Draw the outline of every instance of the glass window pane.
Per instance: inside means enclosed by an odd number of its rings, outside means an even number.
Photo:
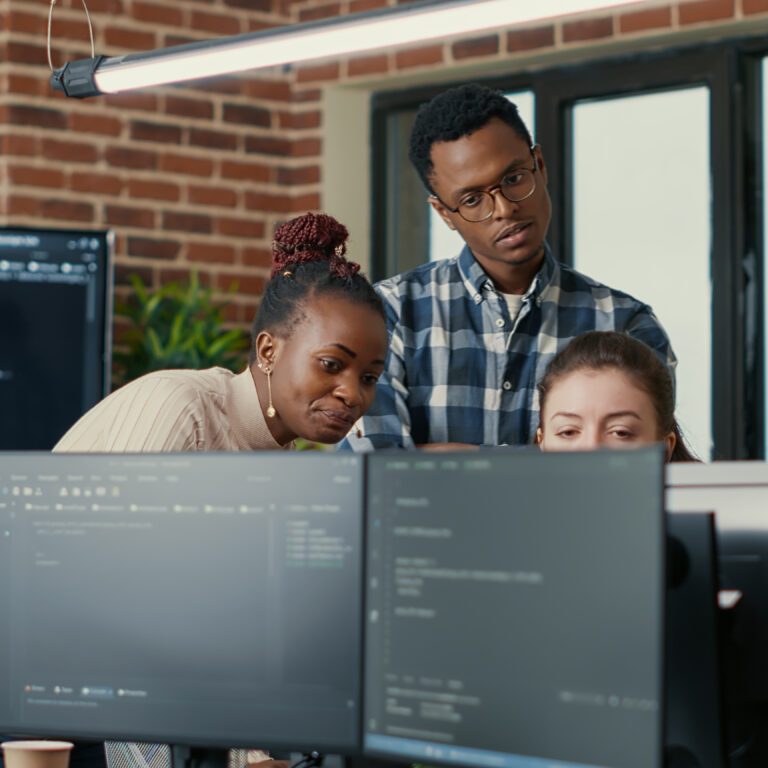
[[[766,106],[768,102],[768,58],[762,60],[762,73],[763,139],[762,143],[763,149],[763,167],[762,172],[763,196],[763,254],[768,253],[768,195],[764,194],[768,186],[768,134],[768,110]],[[764,322],[766,346],[763,360],[768,361],[768,265],[764,264],[763,268],[764,278],[763,299],[765,315]],[[768,459],[768,406],[765,410],[766,415],[765,434],[766,443],[764,456]],[[768,386],[768,376],[764,374],[764,380]],[[766,392],[766,403],[768,403],[768,392]]]
[[[574,187],[574,263],[576,268],[599,281],[626,292],[651,305],[670,338],[679,361],[677,373],[677,417],[692,447],[703,460],[711,457],[711,288],[710,277],[711,221],[709,91],[705,86],[657,93],[578,103],[573,111]]]
[[[430,261],[452,257],[458,254],[464,244],[462,239],[456,231],[449,229],[437,213],[430,207],[429,234],[430,249],[429,247]],[[525,124],[529,129],[531,136],[535,137],[535,97],[532,91],[506,93],[506,97],[517,105],[519,114]]]

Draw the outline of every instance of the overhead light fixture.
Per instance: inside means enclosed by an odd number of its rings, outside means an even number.
[[[68,95],[80,98],[238,73],[263,68],[364,52],[478,32],[494,28],[504,28],[577,13],[600,11],[628,5],[649,5],[637,0],[539,0],[530,3],[519,0],[430,0],[423,2],[337,18],[110,58],[99,56],[71,62],[51,73],[51,87]]]

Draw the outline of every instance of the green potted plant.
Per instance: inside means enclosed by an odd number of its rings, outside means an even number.
[[[115,386],[121,385],[151,371],[173,368],[204,368],[220,366],[236,371],[244,369],[250,344],[249,334],[241,329],[224,330],[224,308],[229,302],[215,302],[211,288],[201,288],[197,272],[192,271],[188,283],[172,282],[153,290],[146,287],[138,275],[131,275],[130,280],[133,290],[127,301],[115,303],[115,314],[128,320],[129,326],[122,335],[113,355]],[[234,283],[229,290],[230,294],[238,289]]]

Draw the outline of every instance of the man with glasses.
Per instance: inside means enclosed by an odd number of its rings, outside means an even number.
[[[391,343],[386,368],[378,383],[374,405],[347,438],[346,445],[358,450],[392,446],[411,448],[415,446],[448,447],[532,443],[539,418],[536,385],[550,359],[573,338],[586,330],[621,330],[651,346],[673,372],[676,361],[667,337],[650,308],[628,295],[604,286],[555,260],[545,240],[551,213],[545,161],[514,106],[502,93],[477,85],[465,85],[444,92],[420,107],[412,131],[409,156],[429,193],[428,201],[449,227],[459,232],[466,245],[457,257],[430,263],[377,284],[387,312]]]

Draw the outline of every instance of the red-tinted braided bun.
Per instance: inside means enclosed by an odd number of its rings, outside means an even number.
[[[304,263],[328,261],[330,273],[342,278],[353,275],[360,270],[360,265],[344,258],[348,233],[346,227],[327,214],[307,213],[280,225],[276,228],[273,241],[271,279],[281,273],[290,274],[290,268]]]

